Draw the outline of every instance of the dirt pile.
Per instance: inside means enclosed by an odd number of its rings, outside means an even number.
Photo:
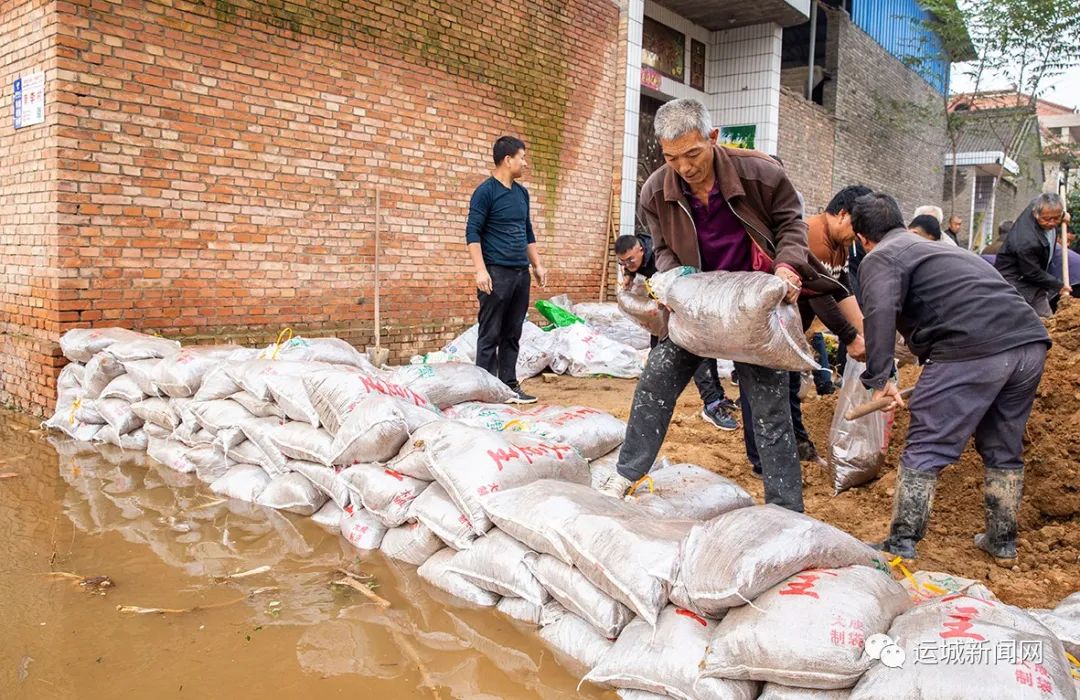
[[[919,568],[947,572],[986,582],[1004,601],[1025,607],[1050,607],[1080,587],[1080,303],[1060,312],[1050,328],[1054,342],[1026,436],[1026,488],[1020,522],[1020,562],[1014,571],[999,568],[971,540],[984,526],[982,488],[984,468],[972,445],[941,477],[927,538],[919,545]],[[879,481],[833,496],[830,477],[824,470],[804,464],[806,512],[868,541],[884,539],[890,521],[897,466],[907,430],[907,413],[897,413],[886,470]],[[750,475],[741,431],[721,432],[700,419],[701,403],[692,383],[679,401],[662,453],[674,460],[701,464],[737,481],[759,500],[763,497],[761,482]],[[635,382],[631,380],[557,378],[550,382],[531,381],[528,388],[546,403],[592,405],[627,420]],[[805,424],[820,452],[827,453],[828,437],[836,396],[811,397],[803,403]],[[908,367],[901,372],[902,386],[915,383],[920,369]],[[729,387],[729,395],[737,396],[737,388]]]

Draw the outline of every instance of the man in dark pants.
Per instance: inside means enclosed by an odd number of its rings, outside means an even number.
[[[701,418],[722,430],[732,431],[738,429],[738,423],[733,414],[734,402],[726,398],[724,390],[721,384],[716,359],[705,358],[694,375],[694,380],[703,404]],[[615,243],[616,260],[625,272],[624,284],[629,287],[638,274],[647,279],[657,272],[651,239],[646,236],[628,235],[619,236]],[[659,342],[659,337],[651,336],[650,344],[654,349]]]
[[[475,189],[471,199],[467,223],[466,240],[475,272],[479,304],[476,364],[506,383],[516,394],[510,403],[536,403],[536,398],[524,392],[517,381],[516,370],[522,326],[529,306],[530,266],[537,282],[542,288],[546,283],[546,271],[541,263],[530,219],[528,190],[516,182],[526,170],[525,144],[515,137],[502,136],[493,145],[494,173]]]
[[[1060,294],[1069,295],[1071,290],[1063,287],[1063,282],[1047,271],[1056,248],[1061,224],[1065,217],[1064,203],[1057,194],[1045,193],[1036,197],[1016,220],[995,260],[995,266],[1004,278],[1012,284],[1041,317],[1052,316],[1051,298]]]
[[[806,227],[795,190],[779,163],[761,152],[717,146],[718,129],[713,128],[706,106],[693,99],[678,99],[664,105],[657,111],[654,126],[666,162],[646,182],[640,194],[640,212],[654,240],[656,267],[661,273],[684,264],[706,271],[756,271],[773,273],[789,286],[788,303],[795,303],[803,285],[828,293],[840,286],[808,261]],[[665,334],[650,355],[634,395],[629,422],[616,471],[597,486],[601,492],[621,498],[633,482],[649,472],[662,445],[678,397],[700,365],[703,359],[677,346]],[[787,395],[787,372],[745,363],[736,363],[741,391],[748,393],[755,418],[753,428],[762,460],[766,502],[802,512],[803,508],[801,468],[796,452]]]
[[[904,406],[897,385],[889,379],[893,368],[895,334],[898,329],[924,367],[910,401],[910,421],[906,447],[901,455],[890,535],[879,547],[902,558],[915,558],[917,543],[925,534],[939,472],[958,458],[974,433],[975,446],[986,466],[984,494],[987,532],[977,535],[974,543],[1005,566],[1011,566],[1016,556],[1017,512],[1021,502],[1023,475],[1023,435],[1041,377],[1050,339],[1040,319],[1015,289],[981,259],[962,249],[928,241],[905,229],[897,201],[885,194],[871,194],[856,200],[852,224],[868,252],[859,271],[868,361],[862,382],[874,391],[874,399],[891,397],[893,407]]]

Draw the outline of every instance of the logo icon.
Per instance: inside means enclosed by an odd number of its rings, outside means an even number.
[[[903,649],[890,637],[884,634],[874,634],[867,638],[864,644],[864,652],[870,659],[880,660],[882,664],[890,668],[901,668],[905,663],[906,655]]]

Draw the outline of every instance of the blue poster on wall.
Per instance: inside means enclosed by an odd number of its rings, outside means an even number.
[[[14,128],[18,129],[22,127],[22,118],[23,114],[22,105],[22,82],[21,78],[16,78],[14,82],[13,113],[14,111]]]

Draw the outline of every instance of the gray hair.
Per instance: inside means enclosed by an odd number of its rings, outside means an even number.
[[[917,208],[914,213],[914,218],[924,215],[932,216],[937,219],[939,223],[943,223],[943,210],[939,207],[931,205],[925,205]]]
[[[1031,200],[1031,206],[1034,213],[1038,213],[1046,209],[1056,210],[1057,209],[1064,209],[1064,204],[1060,196],[1056,193],[1042,193]]]
[[[654,121],[654,129],[657,139],[664,141],[672,141],[697,130],[705,139],[709,136],[713,129],[710,115],[704,104],[694,98],[683,98],[674,100],[663,105],[657,110]]]

